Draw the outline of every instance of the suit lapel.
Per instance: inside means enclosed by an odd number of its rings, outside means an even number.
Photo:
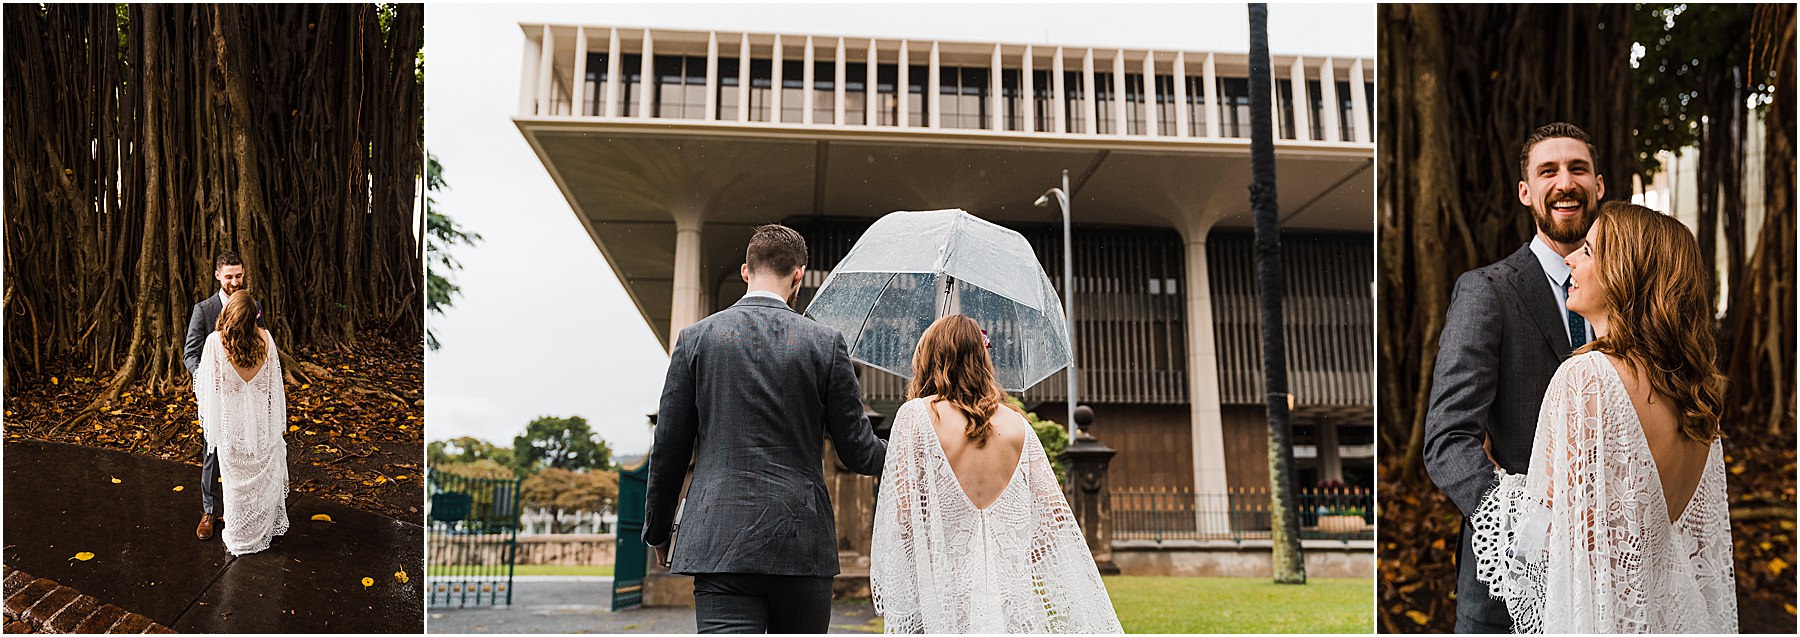
[[[1510,281],[1526,312],[1559,360],[1568,358],[1572,350],[1567,333],[1566,319],[1559,317],[1554,293],[1550,290],[1548,277],[1527,244],[1505,260],[1514,269]]]

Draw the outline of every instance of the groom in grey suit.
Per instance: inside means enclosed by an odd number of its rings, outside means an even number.
[[[1458,548],[1457,633],[1510,633],[1512,622],[1504,605],[1475,576],[1468,518],[1495,482],[1495,465],[1513,473],[1527,473],[1539,409],[1550,380],[1563,360],[1593,337],[1583,318],[1565,308],[1570,269],[1562,260],[1581,245],[1604,194],[1604,184],[1593,163],[1594,150],[1586,133],[1572,124],[1556,123],[1537,128],[1522,145],[1519,202],[1530,209],[1537,230],[1533,239],[1502,261],[1464,273],[1457,282],[1440,338],[1426,424],[1425,465],[1434,483],[1446,492],[1465,516]]]
[[[245,275],[242,260],[235,252],[225,251],[215,257],[215,278],[219,283],[220,291],[195,304],[191,310],[184,343],[184,364],[192,378],[200,363],[206,339],[215,329],[217,318],[230,295],[243,288]],[[213,536],[214,527],[222,513],[221,489],[216,453],[206,453],[203,459],[200,489],[203,509],[203,513],[196,529],[196,538],[205,542]]]
[[[674,573],[694,575],[697,632],[824,633],[828,627],[833,577],[839,572],[834,513],[822,476],[824,438],[829,435],[843,464],[860,474],[877,475],[885,462],[886,443],[875,436],[860,399],[860,389],[842,334],[795,313],[788,304],[800,287],[808,252],[802,236],[783,225],[757,227],[740,270],[750,291],[734,305],[681,330],[675,342],[660,403],[649,465],[643,540]],[[673,546],[669,546],[682,485],[692,459],[693,476]]]

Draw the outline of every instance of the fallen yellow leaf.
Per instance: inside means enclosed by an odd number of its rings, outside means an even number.
[[[311,517],[311,520],[316,521],[333,522],[332,518],[329,515],[321,513],[322,514],[316,514]]]
[[[409,577],[407,573],[403,570],[394,573],[394,576],[397,582],[404,584],[409,582]]]
[[[57,377],[53,376],[50,379],[53,385],[59,385],[59,380]]]
[[[111,482],[115,484],[119,484],[122,483],[122,480],[118,478],[112,476],[111,481]]]
[[[289,432],[297,431],[301,428],[300,427],[296,425],[290,425]]]
[[[378,476],[375,480],[375,484],[383,484],[388,480],[383,476]]]
[[[95,555],[91,552],[84,551],[76,553],[73,557],[74,560],[83,561],[90,561]]]
[[[1768,570],[1773,574],[1778,576],[1790,565],[1779,557],[1771,559],[1768,565]]]
[[[399,475],[395,477],[395,480],[404,480],[408,479],[409,476],[405,475]]]
[[[1429,622],[1429,617],[1424,613],[1417,610],[1410,610],[1406,612],[1406,616],[1417,624],[1420,625],[1424,625]]]
[[[175,486],[171,489],[175,492],[180,492],[184,490],[184,486],[179,485]]]
[[[362,585],[366,588],[372,586],[374,582],[373,578],[368,577],[364,577],[361,581]]]

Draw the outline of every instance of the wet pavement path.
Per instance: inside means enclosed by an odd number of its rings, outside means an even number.
[[[480,634],[511,633],[692,633],[697,629],[692,606],[671,608],[637,608],[616,612],[610,611],[611,579],[596,577],[535,577],[515,579],[513,605],[488,608],[429,608],[427,630],[435,634],[464,633]],[[869,600],[833,602],[829,633],[880,633],[881,629]]]
[[[289,531],[264,551],[233,559],[218,538],[199,542],[193,533],[201,511],[198,467],[129,453],[40,441],[10,440],[4,443],[4,563],[38,577],[52,579],[100,600],[146,616],[179,632],[226,633],[255,632],[420,632],[423,607],[423,528],[300,493],[288,494]],[[319,513],[329,515],[333,522],[310,520]],[[93,553],[90,560],[76,560],[77,553]],[[406,571],[407,583],[398,582],[397,571]]]

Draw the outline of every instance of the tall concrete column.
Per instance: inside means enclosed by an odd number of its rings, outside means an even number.
[[[681,330],[705,317],[701,302],[701,240],[702,218],[697,207],[674,212],[677,231],[671,307],[670,340],[671,350]]]
[[[1323,482],[1330,481],[1343,482],[1343,467],[1339,449],[1339,441],[1337,425],[1328,418],[1321,418],[1315,423],[1317,455],[1319,466],[1319,480]]]
[[[1207,216],[1199,219],[1191,219],[1181,228],[1185,254],[1186,308],[1184,319],[1187,335],[1187,372],[1190,408],[1194,487],[1196,494],[1223,494],[1228,490],[1218,369],[1218,355],[1215,339],[1206,240],[1215,219]],[[1197,520],[1203,531],[1224,531],[1225,518],[1217,515],[1200,515]]]

